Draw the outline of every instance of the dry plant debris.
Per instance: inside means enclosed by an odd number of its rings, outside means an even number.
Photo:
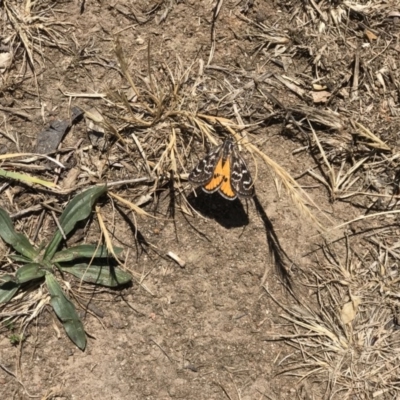
[[[399,84],[397,30],[388,29],[394,21],[390,16],[398,4],[387,2],[335,2],[310,0],[305,2],[292,2],[294,32],[299,34],[292,47],[288,46],[281,54],[306,55],[311,62],[309,70],[295,76],[279,76],[278,81],[305,103],[314,103],[314,107],[304,104],[286,107],[289,119],[288,132],[298,137],[303,146],[297,151],[307,151],[315,157],[316,167],[305,172],[326,188],[332,202],[345,201],[364,211],[357,219],[340,224],[340,228],[351,226],[352,233],[362,234],[363,252],[354,250],[351,244],[356,238],[325,245],[317,254],[318,268],[305,271],[301,283],[311,296],[315,296],[317,303],[314,308],[305,297],[300,297],[297,307],[288,307],[282,304],[284,323],[268,334],[266,340],[282,340],[290,343],[295,350],[281,365],[282,373],[296,376],[298,387],[308,380],[326,398],[396,398],[399,392],[398,371],[399,334],[398,327],[398,283],[397,225],[391,222],[397,220],[399,192],[398,171],[398,137],[399,118],[397,97]],[[286,71],[286,61],[281,66]],[[323,89],[324,95],[317,95]]]
[[[393,246],[385,245],[373,237],[362,255],[354,252],[347,241],[348,251],[344,259],[339,258],[333,249],[341,249],[336,245],[325,246],[322,250],[324,257],[318,270],[304,272],[302,284],[306,285],[310,294],[314,293],[318,300],[318,307],[312,308],[305,298],[299,299],[298,307],[286,308],[281,316],[285,321],[284,325],[276,327],[276,331],[268,333],[266,340],[287,340],[295,350],[281,365],[281,372],[298,378],[297,383],[300,387],[303,379],[309,379],[313,384],[322,386],[327,398],[335,398],[339,393],[346,398],[381,398],[394,398],[400,389],[398,379],[400,365],[398,361],[400,332],[398,314],[399,306],[397,284],[399,279],[397,270],[398,256],[392,249],[398,247],[397,243]],[[285,330],[285,334],[277,333]]]
[[[211,32],[210,50],[187,63],[177,55],[174,62],[157,61],[150,41],[147,45],[147,67],[135,71],[117,39],[115,52],[120,66],[112,68],[123,77],[120,90],[104,87],[93,93],[62,91],[72,102],[79,98],[92,98],[97,107],[84,110],[92,134],[92,146],[59,149],[55,155],[59,162],[56,181],[58,188],[48,188],[46,202],[15,212],[15,219],[34,211],[58,208],[57,196],[72,193],[82,187],[105,180],[116,190],[109,197],[132,210],[136,216],[149,217],[151,209],[157,217],[173,217],[177,208],[187,215],[196,214],[186,196],[190,189],[186,181],[189,170],[206,150],[220,141],[223,135],[230,135],[258,161],[264,162],[282,182],[294,204],[304,216],[318,224],[323,215],[302,185],[303,179],[312,179],[326,194],[331,202],[353,205],[362,215],[338,225],[355,238],[324,244],[316,254],[318,269],[304,271],[301,283],[310,291],[294,308],[281,303],[285,323],[266,335],[265,340],[283,340],[295,349],[292,355],[281,363],[283,373],[290,374],[321,388],[324,398],[393,398],[400,391],[398,380],[399,323],[398,300],[398,214],[400,156],[398,135],[400,127],[399,91],[400,87],[398,1],[369,1],[291,0],[279,3],[282,18],[275,21],[252,17],[253,2],[245,1],[233,12],[249,29],[234,34],[246,40],[249,47],[245,51],[249,63],[221,65],[214,61],[218,44],[218,25],[225,8],[224,1],[216,1],[210,10]],[[0,53],[0,71],[5,77],[20,55],[19,49],[24,48],[21,67],[40,65],[41,45],[55,46],[70,53],[70,47],[59,33],[66,25],[46,16],[57,9],[46,2],[13,2],[4,0],[6,52]],[[299,145],[294,154],[302,154],[314,161],[314,166],[298,173],[296,179],[260,149],[267,139],[261,135],[268,124],[282,124],[282,140],[287,137]],[[110,6],[140,25],[148,23],[157,13],[156,24],[163,24],[172,10],[172,2],[159,2],[146,12],[119,5]],[[3,315],[23,315],[25,321],[31,321],[44,296],[21,299],[22,308],[3,310]],[[40,172],[42,181],[51,174],[36,158],[5,166]],[[64,165],[75,151],[80,167],[70,169],[67,176],[61,174]],[[29,113],[2,106],[1,111],[29,119]],[[18,147],[18,140],[2,129],[0,133]],[[166,198],[169,202],[168,212],[156,207]],[[169,256],[183,267],[185,262],[170,251]],[[363,244],[363,253],[353,244],[356,239]],[[13,205],[14,192],[7,191],[8,198]],[[284,17],[290,29],[282,29]],[[146,213],[142,207],[152,202]]]
[[[45,46],[55,47],[63,51],[69,51],[69,44],[64,41],[65,35],[65,30],[69,24],[60,20],[53,15],[57,13],[57,2],[50,4],[46,1],[41,0],[32,2],[29,0],[18,2],[8,0],[4,0],[2,4],[4,8],[6,25],[3,28],[2,36],[6,39],[2,39],[2,44],[10,46],[8,54],[15,56],[21,47],[23,49],[24,69],[28,64],[31,69],[34,69],[37,63],[42,64],[43,48]]]
[[[193,71],[195,63],[185,69],[180,59],[176,60],[175,66],[163,64],[156,67],[152,63],[151,46],[148,47],[148,67],[146,76],[131,76],[121,45],[117,41],[116,52],[121,68],[121,73],[129,84],[129,90],[99,95],[113,105],[118,114],[99,115],[98,111],[86,113],[86,117],[92,120],[99,130],[104,131],[125,148],[125,153],[130,157],[139,177],[147,178],[146,192],[139,193],[148,195],[159,194],[162,189],[172,185],[178,205],[183,211],[192,213],[190,205],[182,194],[188,190],[184,183],[187,179],[188,169],[194,166],[193,158],[194,147],[199,152],[195,142],[202,142],[205,151],[207,143],[216,144],[223,138],[216,135],[224,127],[225,135],[230,134],[244,147],[265,162],[268,166],[282,181],[294,203],[305,216],[322,228],[315,214],[306,206],[308,202],[318,209],[311,199],[285,170],[250,142],[248,130],[256,128],[252,126],[244,124],[236,104],[245,100],[238,97],[246,92],[236,92],[234,97],[228,79],[222,87],[218,84],[212,89],[204,90],[213,83],[204,71],[204,63],[199,59],[197,76]],[[217,110],[235,110],[233,119],[214,115]],[[210,99],[212,92],[220,92],[221,98],[216,106]],[[84,93],[69,93],[70,96],[84,96]],[[115,148],[111,148],[111,155]]]

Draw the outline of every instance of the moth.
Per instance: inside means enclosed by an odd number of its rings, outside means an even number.
[[[238,197],[243,198],[250,198],[255,194],[254,185],[251,175],[244,160],[239,153],[232,139],[227,137],[221,145],[211,150],[198,164],[189,175],[189,181],[195,184],[202,185],[203,190],[208,193],[213,193],[217,191],[225,198],[232,201]]]

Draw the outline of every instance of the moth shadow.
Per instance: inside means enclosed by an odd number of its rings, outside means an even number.
[[[247,213],[246,213],[240,200],[236,198],[235,200],[228,200],[224,198],[217,192],[211,194],[205,193],[200,187],[188,195],[187,199],[191,206],[199,213],[208,218],[213,219],[222,226],[228,229],[242,227],[249,224],[249,219]]]

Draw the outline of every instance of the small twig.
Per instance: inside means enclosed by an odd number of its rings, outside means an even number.
[[[216,4],[213,11],[213,15],[211,27],[211,47],[208,60],[206,66],[210,65],[214,55],[216,43],[216,21],[223,3],[223,0],[217,0]]]
[[[35,242],[36,242],[39,232],[42,228],[42,225],[45,214],[45,210],[42,210],[41,214],[40,212],[39,220],[36,225],[36,228],[32,239],[34,243]]]
[[[11,371],[3,365],[4,364],[0,362],[0,368],[7,373],[16,379],[17,379],[17,376]]]
[[[393,251],[393,250],[386,246],[381,242],[372,237],[365,240],[367,240],[382,248],[388,252],[390,254],[396,259],[400,259],[400,255],[397,253]]]
[[[351,100],[354,100],[358,98],[359,75],[360,57],[359,50],[357,49],[355,54],[355,58],[353,76],[353,82],[351,94]]]
[[[140,142],[134,133],[132,133],[131,136],[135,142],[140,154],[144,161],[145,167],[149,177],[153,176],[152,175],[152,172],[148,163],[148,161],[146,155]]]
[[[171,363],[173,363],[173,361],[167,353],[154,339],[150,338],[150,342],[151,341],[161,350]]]
[[[331,229],[336,229],[343,228],[343,227],[362,220],[368,219],[385,215],[397,214],[400,213],[400,210],[390,210],[392,211],[387,211],[375,213],[373,214],[363,215],[343,223],[336,226]]]
[[[52,201],[54,200],[48,200],[48,201],[35,205],[25,209],[19,211],[15,213],[10,215],[10,218],[13,219],[17,219],[27,214],[38,211],[42,210],[44,206],[49,205],[54,202]]]
[[[296,85],[288,81],[285,77],[278,74],[274,74],[274,78],[279,81],[279,82],[285,86],[294,93],[298,95],[301,99],[304,99],[305,97],[305,91]]]
[[[63,229],[58,220],[57,216],[56,216],[54,211],[51,211],[51,213],[56,224],[64,240],[66,240],[67,239]]]
[[[0,111],[2,111],[10,113],[24,118],[30,121],[34,121],[32,120],[35,119],[28,114],[24,112],[14,108],[10,107],[6,107],[0,106]]]
[[[174,253],[170,251],[167,253],[167,257],[168,256],[173,260],[182,268],[184,268],[186,264],[187,263]]]
[[[315,2],[314,0],[309,0],[311,4],[320,16],[323,21],[326,22],[328,21],[326,16],[323,13]]]

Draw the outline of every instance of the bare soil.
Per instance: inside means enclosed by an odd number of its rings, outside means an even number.
[[[186,214],[179,201],[173,214],[167,185],[159,189],[157,199],[143,207],[156,219],[115,210],[113,202],[104,200],[100,206],[114,244],[124,248],[128,267],[139,276],[130,287],[114,290],[81,285],[71,279],[72,297],[76,301],[89,338],[87,348],[82,352],[71,343],[49,305],[27,326],[23,343],[14,347],[10,342],[11,330],[3,328],[0,338],[0,398],[5,399],[235,399],[301,399],[340,398],[336,392],[327,396],[330,379],[307,379],[306,371],[289,373],[291,362],[299,366],[306,358],[303,348],[284,338],[302,332],[280,316],[289,308],[303,306],[321,313],[317,290],[324,268],[330,269],[319,246],[336,240],[338,260],[347,259],[346,234],[354,254],[364,254],[365,244],[358,233],[382,225],[363,221],[323,236],[312,221],[298,209],[279,180],[264,163],[244,151],[243,155],[256,181],[256,200],[225,200],[217,193],[210,195],[185,183],[185,195],[196,213]],[[288,109],[305,103],[310,107],[335,110],[348,118],[358,116],[373,132],[398,132],[399,118],[389,115],[390,104],[371,100],[371,108],[350,104],[354,55],[363,43],[374,47],[356,27],[367,20],[350,15],[346,34],[325,35],[318,43],[318,21],[324,21],[308,1],[117,1],[41,1],[35,12],[47,19],[58,36],[52,37],[35,25],[34,74],[23,45],[16,49],[12,66],[2,73],[0,147],[3,154],[37,151],[37,136],[53,121],[68,119],[73,105],[85,111],[96,109],[112,120],[118,111],[104,97],[130,89],[120,70],[114,47],[118,38],[132,76],[148,79],[149,63],[155,77],[161,78],[167,68],[192,69],[191,83],[200,78],[197,90],[208,94],[192,104],[194,113],[206,107],[210,114],[236,120],[238,114],[247,125],[258,124],[249,140],[293,176],[319,208],[309,202],[308,209],[324,224],[337,225],[361,215],[368,200],[352,201],[335,197],[322,183],[305,173],[311,169],[320,174],[325,165],[311,148],[312,134],[306,136],[267,94],[256,78],[263,76],[271,94]],[[114,145],[112,153],[93,147],[84,118],[73,125],[62,141],[62,148],[80,147],[62,159],[68,169],[59,176],[59,185],[67,190],[71,172],[77,169],[76,182],[84,176],[88,185],[144,176],[130,156]],[[12,214],[51,198],[61,209],[74,192],[59,195],[12,181],[4,181],[0,205]],[[313,90],[312,84],[323,83],[336,99],[328,104],[302,99],[287,86],[271,85],[274,74],[289,76],[306,92]],[[356,147],[346,125],[336,131],[319,123],[321,142],[334,152]],[[273,258],[267,241],[273,231],[286,255],[285,262],[295,300]],[[16,220],[16,229],[33,238],[41,213],[34,212]],[[73,240],[95,243],[99,236],[99,226],[95,219],[76,233]],[[199,141],[196,152],[182,155],[187,173],[207,151]],[[56,225],[47,213],[35,243],[47,240]],[[119,195],[134,202],[145,190],[128,185],[116,189]],[[398,61],[398,25],[393,26],[397,49],[387,53],[388,64]],[[278,44],[256,26],[268,26],[274,36],[288,39]],[[364,397],[345,398],[370,398],[381,386],[364,387]],[[166,255],[170,250],[186,262],[183,268]],[[316,2],[322,10],[338,10],[333,2]],[[350,151],[341,159],[351,164],[359,153]],[[227,95],[244,88],[244,92],[230,103]],[[157,126],[137,133],[157,136]],[[321,83],[314,74],[317,66],[325,73]],[[40,175],[52,179],[52,166]],[[213,34],[216,48],[209,63]],[[338,315],[346,300],[333,307]],[[310,10],[315,11],[315,20],[305,18]],[[329,19],[328,30],[340,29]],[[392,78],[399,89],[397,69]],[[350,52],[341,52],[346,41]],[[390,396],[398,393],[394,383]],[[256,203],[266,212],[263,218]],[[369,59],[379,55],[383,45]],[[393,139],[389,133],[382,140]],[[110,156],[115,166],[107,164]],[[3,254],[8,248],[2,243]]]

